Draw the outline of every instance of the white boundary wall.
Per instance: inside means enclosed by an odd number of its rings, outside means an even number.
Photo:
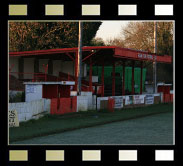
[[[154,96],[160,96],[161,100],[162,103],[162,95],[161,93],[157,93],[155,94],[149,94],[135,95],[119,96],[115,96],[101,97],[97,97],[97,110],[101,109],[100,108],[100,101],[104,100],[108,100],[109,98],[113,98],[117,101],[115,101],[115,105],[114,108],[123,108],[124,105],[129,105],[134,104],[138,105],[139,104],[145,104],[146,99],[146,95],[152,95],[153,97],[154,98]],[[153,99],[152,103],[154,103],[154,99]],[[123,100],[125,100],[125,103],[123,103]]]
[[[77,111],[86,111],[91,110],[96,108],[96,98],[95,94],[93,97],[92,92],[81,92],[81,96],[77,96]]]
[[[9,103],[9,110],[16,110],[18,114],[18,118],[20,122],[25,121],[32,119],[39,118],[39,116],[43,114],[44,113],[50,113],[51,100],[49,99],[41,99],[39,100],[32,101],[28,102],[14,103]],[[98,111],[100,108],[100,101],[104,100],[108,100],[110,98],[114,98],[118,100],[116,102],[115,100],[116,108],[121,108],[125,105],[134,104],[134,97],[140,96],[136,99],[139,100],[135,102],[138,104],[142,104],[145,103],[145,99],[146,95],[161,96],[162,98],[162,95],[157,93],[158,94],[148,94],[138,95],[121,96],[117,96],[101,97],[97,97],[97,109]],[[96,108],[96,96],[92,96],[92,92],[83,92],[82,91],[81,96],[77,96],[77,112],[80,111],[87,111]],[[123,101],[125,98],[125,103],[123,103]],[[132,99],[133,100],[132,103],[131,102]],[[129,97],[131,96],[131,99]]]
[[[98,97],[97,100],[97,110],[101,109],[100,104],[101,101],[104,100],[108,100],[110,98],[114,98],[115,99],[115,103],[114,108],[118,109],[119,108],[123,108],[123,100],[125,96],[109,96],[107,97]]]
[[[89,110],[93,109],[93,101],[92,92],[81,92],[81,96],[85,96],[87,98],[88,102],[88,108]]]
[[[85,96],[77,96],[77,112],[80,111],[88,111],[88,98]]]
[[[101,106],[100,108],[100,101],[104,100],[108,100],[109,97],[97,97],[97,110],[100,110]]]
[[[51,100],[49,99],[39,99],[41,100],[37,100],[29,102],[12,103],[9,103],[9,110],[16,110],[18,114],[18,118],[20,122],[27,121],[31,119],[37,118],[35,117],[40,115],[38,114],[45,113],[50,113],[50,108]]]

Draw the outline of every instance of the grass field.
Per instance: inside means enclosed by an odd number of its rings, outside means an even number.
[[[47,136],[52,134],[56,134],[60,133],[64,134],[63,132],[79,129],[84,128],[89,129],[88,127],[96,126],[105,124],[110,125],[109,123],[126,120],[139,118],[141,117],[153,115],[161,113],[169,112],[171,115],[173,112],[173,105],[171,104],[157,104],[159,105],[154,105],[146,107],[136,108],[117,110],[114,111],[116,112],[111,113],[106,110],[100,111],[93,111],[74,113],[66,115],[59,115],[61,116],[55,115],[53,116],[49,115],[42,118],[38,120],[33,120],[26,122],[20,124],[20,127],[16,128],[10,128],[9,133],[9,138],[10,144],[13,142],[26,140],[27,139],[31,139],[36,137]],[[135,124],[133,126],[136,132],[138,129]],[[173,127],[173,123],[167,121],[167,123]],[[148,125],[145,122],[144,125]]]
[[[106,144],[157,144],[155,145],[162,144],[173,144],[173,120],[172,113],[164,113],[160,114],[153,115],[141,118],[133,119],[125,121],[115,122],[108,124],[87,128],[75,130],[57,134],[41,137],[39,137],[23,141],[15,142],[15,144],[70,144],[68,145],[75,144],[101,144],[99,145]]]

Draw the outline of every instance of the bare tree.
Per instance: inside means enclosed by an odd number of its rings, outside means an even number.
[[[150,52],[154,52],[154,23],[152,22],[129,22],[126,26],[121,29],[121,34],[124,38],[125,47],[135,49],[142,50]],[[157,22],[157,53],[161,55],[168,55],[173,56],[173,22]],[[158,63],[158,76],[157,81],[169,82],[173,82],[173,64],[171,65],[161,64],[160,66]],[[152,73],[152,67],[150,64],[147,69],[148,74],[151,75]],[[148,78],[152,81],[150,78],[153,78],[151,77]]]

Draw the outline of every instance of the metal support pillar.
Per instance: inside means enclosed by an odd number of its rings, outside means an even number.
[[[78,47],[78,69],[77,67],[78,71],[78,83],[77,87],[78,85],[77,90],[78,95],[81,95],[81,89],[82,75],[82,41],[83,29],[83,25],[82,21],[79,21],[79,32]]]
[[[101,96],[104,97],[104,64],[103,62],[102,69],[102,73],[101,77],[102,85],[102,91]]]
[[[92,91],[93,90],[92,85],[92,58],[90,58],[90,63],[89,76],[89,90]]]
[[[24,59],[20,57],[18,60],[18,71],[19,73],[23,73],[24,71]],[[19,74],[18,77],[20,79],[24,79],[24,75],[23,74]]]
[[[142,94],[143,86],[143,61],[141,61],[141,73],[140,86],[140,94]]]
[[[43,64],[43,66],[45,77],[45,81],[47,81],[47,77],[48,67],[48,63],[47,65]]]
[[[113,65],[112,76],[112,96],[115,96],[115,61],[113,61]]]
[[[125,95],[125,61],[123,61],[123,70],[122,83],[122,95]]]
[[[74,87],[75,91],[77,91],[78,85],[78,54],[76,52],[75,57],[75,89]]]
[[[157,68],[156,70],[157,65],[156,58],[153,63],[153,79],[154,87],[153,85],[154,89],[153,87],[154,93],[157,93],[157,84],[156,86],[157,79],[156,81],[157,77],[157,70],[156,72]],[[155,20],[154,25],[154,52],[156,55],[157,51],[157,23]]]
[[[53,60],[51,59],[49,59],[48,64],[48,74],[52,75],[53,73]]]
[[[133,96],[135,92],[134,85],[134,67],[135,63],[136,62],[132,61],[132,94]]]

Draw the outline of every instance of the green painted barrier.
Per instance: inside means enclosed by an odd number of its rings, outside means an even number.
[[[111,89],[112,87],[112,66],[105,66],[104,69],[104,79],[105,89]],[[132,67],[125,67],[125,91],[127,91],[131,92],[132,88],[131,86],[132,76]],[[115,77],[115,81],[116,89],[117,89],[121,90],[122,86],[122,82],[123,68],[122,66],[116,66],[115,71],[116,76]],[[134,69],[135,93],[140,93],[140,84],[141,72],[141,68],[136,68]],[[101,83],[101,79],[102,67],[100,66],[93,66],[92,69],[92,75],[94,76],[98,76],[99,82],[100,83]],[[145,85],[146,73],[146,68],[143,68],[143,82],[142,87],[144,92]],[[89,67],[87,67],[87,71],[89,74]]]

